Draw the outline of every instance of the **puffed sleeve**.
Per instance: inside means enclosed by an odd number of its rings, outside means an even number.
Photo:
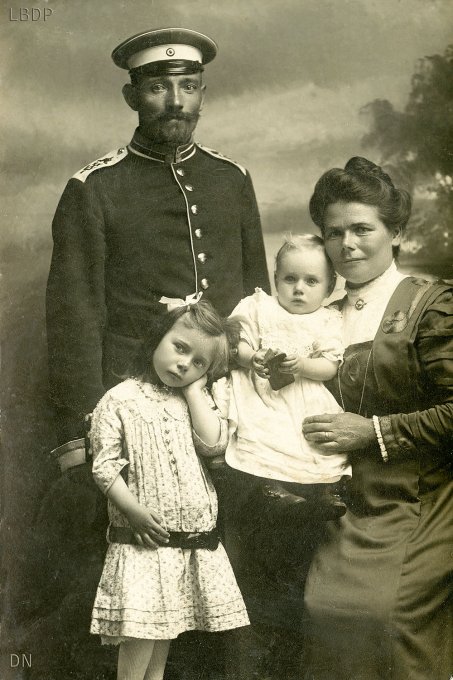
[[[241,327],[240,335],[241,339],[248,343],[253,349],[258,350],[260,347],[260,339],[259,316],[258,312],[260,295],[264,293],[257,287],[254,294],[245,298],[239,302],[233,311],[230,316],[239,322]]]
[[[313,344],[313,351],[310,358],[325,358],[333,362],[342,361],[344,352],[344,348],[342,340],[342,313],[336,308],[325,308],[324,323],[319,325],[319,333],[318,337]]]
[[[263,238],[260,218],[253,186],[251,178],[247,171],[241,195],[241,226],[242,248],[242,265],[244,288],[244,295],[251,295],[257,285],[270,294],[270,286]]]
[[[220,427],[220,432],[218,442],[211,446],[205,443],[192,427],[192,436],[196,452],[201,456],[210,457],[220,456],[225,453],[228,440],[228,423],[225,417],[222,416],[213,399],[209,391],[205,388],[204,392],[209,405],[216,413],[218,415]]]
[[[445,449],[451,456],[451,448],[453,441],[453,291],[446,291],[441,294],[425,313],[420,322],[415,345],[420,368],[419,391],[424,397],[426,408],[410,413],[394,414],[378,418],[389,461],[416,453],[419,448],[424,449],[428,448],[440,452]]]
[[[105,320],[104,264],[105,258],[104,221],[100,200],[89,180],[85,183],[73,178],[69,181],[59,203],[53,222],[52,231],[54,244],[46,297],[46,305],[49,375],[51,395],[57,414],[58,435],[60,443],[83,436],[83,421],[85,414],[90,413],[105,392],[102,381],[102,345]]]
[[[92,473],[95,481],[103,493],[107,492],[123,468],[129,464],[126,456],[123,432],[123,424],[120,413],[120,402],[107,394],[101,400],[93,412],[90,433],[90,444],[93,457]]]

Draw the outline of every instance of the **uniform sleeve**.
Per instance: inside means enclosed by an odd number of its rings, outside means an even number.
[[[421,394],[426,395],[427,408],[410,413],[394,414],[378,418],[384,443],[390,460],[417,453],[418,447],[428,447],[434,450],[451,449],[453,438],[453,292],[447,290],[427,310],[420,322],[415,345],[421,372],[420,381]]]
[[[90,444],[93,457],[92,473],[96,483],[105,495],[123,468],[129,464],[125,454],[123,431],[123,424],[119,412],[119,403],[107,394],[93,411],[90,435]]]
[[[326,308],[325,323],[319,328],[319,335],[313,344],[313,350],[311,358],[325,358],[333,362],[342,361],[344,352],[344,348],[342,340],[342,314],[338,310],[331,308]]]
[[[49,374],[51,397],[57,412],[59,441],[63,442],[83,436],[83,416],[91,411],[104,393],[102,381],[102,343],[105,318],[104,276],[105,241],[103,217],[100,204],[89,185],[72,178],[68,184],[59,203],[52,226],[54,244],[46,298]]]
[[[270,295],[270,286],[262,231],[260,218],[252,181],[249,174],[247,172],[241,196],[241,223],[242,245],[242,266],[244,286],[244,295],[251,295],[256,287],[260,287]]]
[[[222,416],[211,395],[207,389],[205,391],[205,395],[211,408],[217,413],[220,425],[220,432],[218,442],[211,446],[205,443],[198,435],[192,427],[192,435],[196,452],[201,456],[210,457],[219,456],[225,453],[227,447],[228,437],[228,424],[226,418]]]
[[[229,317],[239,322],[240,326],[240,338],[249,344],[253,349],[258,350],[260,347],[260,340],[259,317],[258,312],[260,291],[258,289],[254,295],[248,296],[239,302]]]

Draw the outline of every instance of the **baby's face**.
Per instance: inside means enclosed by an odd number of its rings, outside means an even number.
[[[291,314],[306,314],[317,310],[328,295],[329,283],[329,270],[326,258],[322,250],[317,249],[295,250],[286,253],[280,261],[280,265],[275,275],[275,282],[279,304]]]

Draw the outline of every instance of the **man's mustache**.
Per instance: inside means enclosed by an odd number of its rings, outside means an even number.
[[[157,118],[160,121],[165,122],[177,120],[192,122],[197,121],[199,117],[199,113],[192,114],[181,112],[167,112],[159,115]]]

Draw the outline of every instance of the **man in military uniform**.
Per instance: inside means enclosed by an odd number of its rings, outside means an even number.
[[[260,221],[250,175],[243,167],[192,141],[204,98],[203,67],[216,56],[217,45],[205,35],[184,29],[163,29],[144,32],[121,43],[111,54],[116,65],[128,70],[132,81],[123,87],[124,100],[138,113],[139,125],[130,143],[87,165],[70,179],[60,201],[53,223],[54,248],[47,292],[47,313],[50,375],[53,402],[57,411],[60,441],[64,443],[81,437],[83,417],[90,412],[108,387],[119,381],[133,350],[164,306],[158,302],[161,296],[180,298],[201,290],[222,315],[229,314],[241,297],[252,293],[257,285],[268,291],[269,286]],[[72,465],[78,460],[73,444],[70,457]],[[69,458],[59,458],[64,468]]]
[[[240,165],[194,142],[193,135],[204,99],[203,69],[216,55],[217,47],[213,40],[195,31],[173,28],[148,31],[127,39],[112,52],[114,64],[129,71],[131,81],[122,88],[125,101],[138,115],[139,124],[130,143],[87,165],[69,180],[58,206],[53,224],[54,247],[47,291],[47,318],[51,395],[57,418],[58,448],[54,451],[64,474],[47,495],[36,534],[40,549],[36,551],[37,573],[49,572],[48,560],[53,563],[49,575],[58,589],[47,587],[44,608],[50,612],[47,622],[65,617],[65,641],[47,652],[55,660],[57,646],[71,669],[85,672],[78,661],[86,649],[90,612],[105,547],[103,500],[92,485],[89,466],[85,465],[84,420],[107,389],[121,380],[138,345],[165,306],[158,302],[162,296],[179,299],[200,291],[226,316],[241,298],[252,293],[257,285],[270,291],[260,221],[250,175]],[[99,666],[88,665],[87,678],[104,677]],[[42,627],[47,643],[55,633],[52,622]],[[43,671],[36,662],[36,678]],[[66,651],[76,649],[72,659]]]

